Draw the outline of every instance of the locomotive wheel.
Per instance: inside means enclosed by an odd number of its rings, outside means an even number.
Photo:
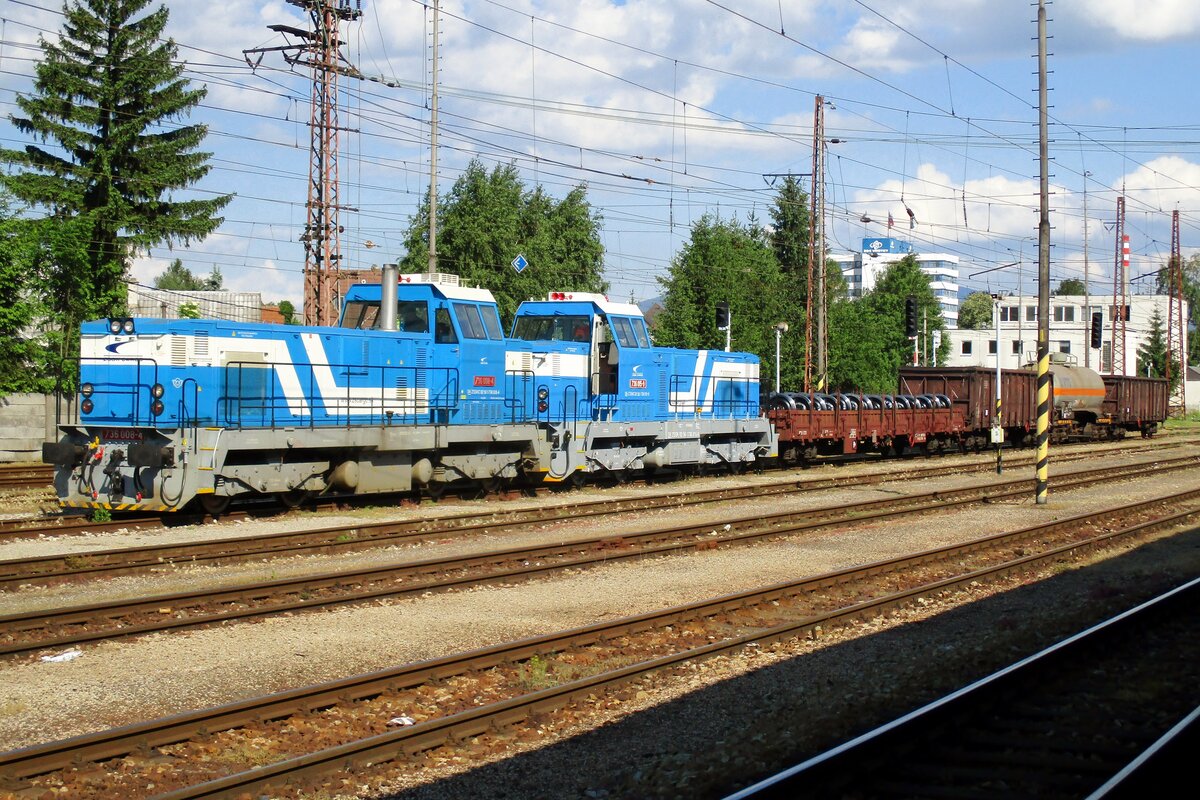
[[[215,517],[225,513],[231,503],[232,497],[225,495],[208,494],[198,495],[199,501],[202,509],[208,514]]]

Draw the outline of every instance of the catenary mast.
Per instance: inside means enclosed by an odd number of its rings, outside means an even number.
[[[305,325],[330,325],[336,322],[339,310],[338,281],[341,265],[339,212],[345,207],[340,204],[338,164],[339,141],[338,78],[340,73],[357,74],[347,63],[341,52],[340,23],[358,19],[362,12],[362,0],[286,0],[290,4],[309,12],[311,31],[284,25],[270,25],[271,29],[297,39],[299,43],[269,48],[245,50],[248,62],[250,53],[280,52],[288,63],[309,66],[312,76],[310,130],[310,165],[305,227],[301,237],[305,252],[303,318]]]

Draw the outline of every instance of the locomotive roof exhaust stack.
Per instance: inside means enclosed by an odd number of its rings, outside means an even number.
[[[382,266],[381,291],[381,304],[379,322],[380,330],[394,331],[397,329],[398,274],[398,263],[387,263]]]

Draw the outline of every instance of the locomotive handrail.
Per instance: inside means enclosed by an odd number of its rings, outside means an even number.
[[[586,401],[581,401],[587,409],[589,419],[595,421],[608,421],[613,419],[619,409],[618,399],[620,394],[617,390],[613,392],[598,392]],[[602,373],[598,370],[591,373],[589,386],[600,386],[599,378]]]
[[[578,386],[572,382],[565,387],[563,391],[563,424],[566,425],[569,420],[572,431],[576,428],[580,417],[579,408],[580,401]],[[567,414],[567,409],[571,409],[571,415],[568,421]]]
[[[371,366],[349,365],[359,369],[358,376],[380,376],[377,382],[363,381],[364,385],[336,386],[336,395],[328,397],[319,384],[317,369],[341,370],[348,365],[261,361],[230,361],[222,367],[223,392],[216,401],[216,424],[224,423],[231,428],[330,427],[364,424],[395,424],[399,418],[411,418],[412,422],[447,423],[451,414],[459,410],[459,370],[455,367],[403,367],[388,365]],[[280,367],[295,370],[301,391],[299,395],[292,395],[281,389]],[[411,390],[412,397],[387,397],[391,391]],[[429,381],[429,373],[444,375],[444,379]],[[249,370],[264,373],[255,377]]]
[[[756,415],[759,411],[758,393],[753,390],[753,384],[757,383],[757,379],[708,376],[712,389],[712,397],[711,408],[707,413],[714,418],[725,416],[733,417],[747,414]],[[699,391],[698,383],[702,381],[704,377],[691,374],[678,373],[669,376],[667,403],[667,412],[675,414],[678,419],[680,415],[689,414],[695,416],[705,414],[703,398],[697,397],[692,390],[693,385]],[[730,391],[727,398],[720,397],[722,386],[727,387],[743,386],[742,392]],[[681,390],[680,386],[687,387]]]
[[[536,375],[532,369],[505,369],[506,386],[512,387],[512,391],[506,392],[504,399],[505,407],[510,409],[510,422],[524,422],[536,417],[536,408],[533,404],[531,392],[535,391],[536,385]],[[521,395],[518,399],[516,390],[518,381],[521,385]],[[530,407],[534,409],[533,416],[529,411]]]

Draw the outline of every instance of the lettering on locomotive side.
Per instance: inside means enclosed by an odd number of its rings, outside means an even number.
[[[643,389],[647,388],[647,379],[630,379],[629,384],[629,388],[634,389]]]
[[[496,380],[494,376],[484,375],[476,375],[474,378],[474,386],[479,387],[494,387],[496,383]]]

